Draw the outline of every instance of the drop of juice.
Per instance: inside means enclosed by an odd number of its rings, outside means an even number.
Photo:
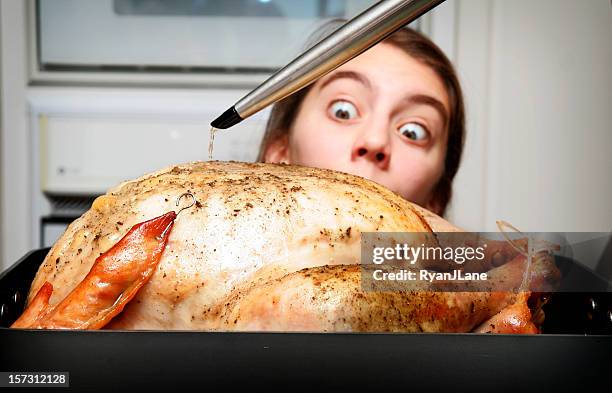
[[[209,139],[208,154],[208,160],[211,161],[213,157],[213,153],[214,141],[215,134],[218,130],[216,128],[212,127],[210,129]]]

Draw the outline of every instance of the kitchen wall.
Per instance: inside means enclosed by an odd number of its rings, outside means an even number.
[[[452,220],[469,229],[496,230],[495,220],[505,220],[524,231],[546,231],[579,232],[565,236],[581,259],[607,277],[612,278],[612,270],[609,261],[612,244],[588,231],[609,232],[612,226],[612,209],[609,202],[612,198],[612,143],[610,103],[612,99],[612,76],[609,71],[612,64],[612,4],[605,0],[578,2],[568,0],[508,1],[469,0],[456,2],[456,44],[452,56],[460,72],[468,103],[468,136],[463,164],[456,181],[456,193],[451,214]]]
[[[607,277],[612,278],[612,267],[609,262],[612,243],[590,232],[609,232],[612,227],[612,175],[612,113],[609,109],[612,101],[612,76],[609,71],[612,64],[612,9],[610,1],[598,0],[580,2],[565,0],[511,1],[463,0],[454,2],[455,43],[451,55],[459,71],[467,101],[468,133],[463,164],[455,183],[455,196],[449,218],[469,230],[497,230],[496,220],[505,220],[523,231],[581,232],[568,234],[565,240],[572,244],[576,256]]]
[[[2,110],[2,94],[0,94],[0,131],[3,127],[2,126],[3,119]],[[0,137],[0,173],[2,173],[2,167],[3,169],[2,160],[2,141]],[[3,248],[3,238],[4,238],[2,230],[2,226],[0,223],[0,250],[4,249]],[[0,66],[2,63],[2,52],[1,48],[2,42],[2,31],[0,27]],[[0,183],[0,210],[1,212],[2,200],[2,186]],[[2,90],[2,73],[0,67],[0,93]],[[0,254],[0,272],[2,269],[2,262],[1,251]],[[0,16],[0,24],[1,22],[1,14]]]
[[[29,152],[26,105],[26,89],[27,81],[25,1],[0,0],[0,25],[1,71],[2,89],[0,98],[1,104],[1,133],[0,137],[1,157],[0,168],[1,172],[0,185],[0,231],[2,235],[0,261],[3,268],[8,267],[33,247],[30,241],[30,203],[32,192],[29,180]]]
[[[576,1],[572,0],[449,0],[436,10],[427,28],[457,66],[466,96],[468,119],[468,132],[463,163],[455,183],[455,195],[449,215],[450,220],[469,230],[496,230],[495,220],[504,219],[524,231],[610,231],[612,222],[612,159],[612,110],[612,77],[609,71],[612,65],[612,8],[609,0]],[[29,201],[36,185],[29,182],[30,160],[26,99],[27,61],[25,1],[0,0],[2,59],[1,209],[0,213],[2,241],[0,266],[6,268],[31,248],[31,206]]]
[[[612,209],[609,203],[612,198],[612,134],[611,130],[612,75],[609,70],[612,64],[612,6],[608,0],[595,0],[580,2],[570,0],[506,1],[469,0],[457,2],[457,31],[454,57],[461,75],[468,102],[468,136],[465,161],[458,177],[453,212],[456,221],[468,228],[495,229],[494,220],[505,219],[525,231],[609,231],[612,226]]]

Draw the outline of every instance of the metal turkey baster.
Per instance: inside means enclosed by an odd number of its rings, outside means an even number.
[[[238,123],[273,103],[299,90],[368,49],[402,27],[416,19],[445,0],[383,0],[352,19],[310,49],[303,53],[273,75],[260,85],[237,102],[212,122],[211,126],[218,129],[226,129]]]

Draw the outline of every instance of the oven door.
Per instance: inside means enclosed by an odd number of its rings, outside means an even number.
[[[54,79],[59,75],[72,76],[79,80],[90,77],[124,81],[126,75],[132,75],[131,82],[137,81],[147,74],[150,79],[190,83],[243,84],[248,81],[259,83],[302,51],[305,39],[317,26],[332,18],[350,18],[376,2],[371,0],[201,0],[37,0],[36,5],[36,30],[38,57],[34,76],[38,79]]]

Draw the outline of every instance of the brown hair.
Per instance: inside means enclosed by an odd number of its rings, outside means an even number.
[[[440,77],[444,84],[449,98],[450,108],[448,124],[448,134],[447,149],[443,174],[434,189],[432,204],[434,212],[443,216],[452,195],[452,181],[458,170],[463,148],[465,133],[465,122],[464,103],[461,88],[453,65],[437,45],[420,33],[406,26],[382,41],[405,51],[409,55],[430,67]],[[258,161],[263,163],[265,152],[271,144],[288,135],[299,112],[301,104],[313,85],[313,83],[278,102],[273,106],[260,147]],[[317,36],[311,39],[311,46],[344,21],[334,20],[317,32]]]

